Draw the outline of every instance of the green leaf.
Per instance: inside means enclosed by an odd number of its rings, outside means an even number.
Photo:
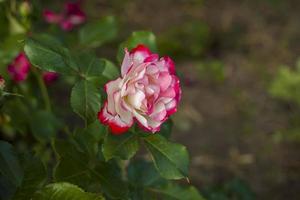
[[[22,182],[23,178],[23,171],[20,165],[19,161],[15,152],[11,144],[8,143],[4,141],[0,141],[0,173],[2,177],[9,181],[15,186],[20,186]]]
[[[56,72],[66,74],[73,74],[75,71],[77,74],[77,67],[73,62],[69,52],[67,49],[57,44],[59,43],[53,42],[54,39],[46,40],[45,39],[47,37],[43,37],[44,39],[42,40],[34,39],[32,38],[28,38],[25,42],[24,50],[31,63],[35,66],[43,70],[48,71]]]
[[[21,156],[20,161],[21,159],[21,164],[24,171],[24,176],[21,187],[18,188],[14,197],[13,200],[19,200],[30,199],[30,198],[35,191],[43,184],[47,176],[47,172],[41,160],[28,154],[26,154]]]
[[[36,139],[40,141],[49,141],[53,138],[54,138],[56,134],[61,126],[61,124],[59,120],[51,113],[46,111],[41,110],[33,113],[30,119],[30,127],[33,134]]]
[[[51,184],[47,186],[41,190],[35,193],[35,194],[32,199],[33,200],[83,200],[104,200],[104,197],[100,194],[98,194],[88,193],[83,190],[77,186],[69,183],[65,183],[61,182],[62,183],[57,183]]]
[[[97,120],[95,122],[91,124],[85,129],[76,131],[76,135],[75,136],[76,140],[83,150],[88,153],[91,157],[95,157],[97,155],[98,151],[99,143],[104,137],[106,132],[106,128]]]
[[[143,138],[145,142],[146,147],[151,154],[155,166],[161,175],[163,177],[167,179],[178,179],[186,177],[188,173],[189,157],[188,153],[186,149],[183,145],[172,143],[166,140],[163,136],[156,134]]]
[[[138,32],[133,32],[131,36],[124,42],[120,45],[118,51],[117,56],[117,60],[121,63],[123,59],[124,55],[124,49],[127,48],[130,50],[135,47],[139,44],[143,44],[147,46],[151,51],[156,52],[157,52],[156,38],[154,34],[152,32],[144,31],[136,31]]]
[[[88,156],[84,155],[86,154],[80,150],[73,141],[69,141],[57,140],[55,143],[55,148],[60,158],[58,163],[54,170],[54,175],[55,181],[62,182],[69,182],[80,186],[81,187],[85,188],[94,181],[90,174],[90,170],[88,165],[89,161],[89,160]]]
[[[96,167],[94,173],[93,173],[99,180],[101,184],[101,188],[105,194],[106,193],[110,198],[115,199],[127,199],[128,191],[127,185],[121,178],[120,169],[116,167],[111,163],[100,162]]]
[[[105,67],[105,61],[101,59],[98,59],[93,53],[89,52],[83,52],[79,54],[74,56],[74,60],[75,59],[79,69],[81,76],[84,76],[87,80],[89,79],[98,78],[102,76],[103,71]]]
[[[74,112],[76,113],[85,120],[87,124],[94,122],[97,116],[97,114],[100,110],[101,106],[101,97],[100,92],[93,84],[83,80],[79,82],[73,87],[71,94],[71,105],[73,109]]]
[[[80,150],[77,144],[73,141],[61,141],[57,140],[55,144],[55,148],[60,157],[59,163],[55,169],[54,174],[56,181],[67,181],[80,186],[86,189],[93,184],[99,185],[105,194],[114,199],[124,199],[127,195],[128,191],[126,183],[122,179],[120,175],[120,169],[115,167],[112,163],[97,162],[96,168],[95,163],[91,162],[86,154]]]
[[[137,135],[134,134],[130,132],[120,135],[113,135],[109,133],[107,133],[103,144],[102,149],[103,154],[106,161],[111,159],[114,158],[119,158],[125,160],[129,159],[133,156],[135,155],[139,148],[139,143]]]
[[[168,139],[170,138],[172,132],[173,122],[171,119],[168,119],[167,121],[163,123],[160,130],[157,134],[161,135]]]
[[[107,16],[96,22],[90,23],[86,25],[81,29],[79,33],[80,43],[85,46],[93,47],[97,47],[101,45],[106,42],[113,40],[117,35],[117,24],[116,19],[112,16]]]
[[[137,160],[131,161],[129,165],[127,170],[128,178],[131,184],[139,188],[147,186],[155,185],[158,182],[162,180],[162,177],[159,175],[152,162],[148,162],[144,160],[139,159]]]
[[[156,193],[160,195],[161,199],[166,200],[205,200],[199,193],[195,187],[191,186],[180,186],[177,184],[169,184],[165,187],[159,188],[151,188],[151,190],[149,191]]]
[[[120,74],[119,70],[115,65],[115,64],[110,61],[106,59],[102,59],[105,63],[105,68],[103,72],[103,76],[104,76],[110,80],[116,79],[116,78],[120,76]]]
[[[7,70],[6,65],[8,65],[21,50],[23,48],[23,44],[20,41],[24,40],[25,37],[24,34],[20,34],[16,35],[11,35],[2,39],[2,40],[0,43],[0,49],[1,47],[0,56],[0,73],[3,77],[6,73],[7,75]],[[4,78],[8,78],[10,76],[8,76]],[[1,13],[1,9],[0,11]]]

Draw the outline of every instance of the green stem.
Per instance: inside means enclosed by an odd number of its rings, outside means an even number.
[[[35,75],[37,79],[38,83],[38,85],[39,85],[43,100],[45,105],[45,109],[50,112],[51,112],[51,107],[50,100],[47,88],[43,80],[41,75],[40,75],[35,67],[32,67],[32,71]]]

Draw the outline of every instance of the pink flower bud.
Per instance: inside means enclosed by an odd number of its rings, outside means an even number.
[[[51,24],[57,24],[61,22],[63,18],[64,17],[60,14],[57,14],[50,10],[47,10],[47,9],[43,11],[43,16],[46,22],[50,23]]]
[[[27,77],[30,69],[30,63],[27,58],[24,52],[20,52],[10,65],[8,65],[8,72],[12,78],[15,82],[20,82],[24,81]]]
[[[86,17],[85,13],[81,9],[79,1],[75,2],[69,2],[65,3],[64,8],[64,10],[59,14],[57,14],[49,10],[44,10],[43,15],[46,22],[55,24],[59,24],[61,28],[65,31],[69,31],[73,29],[74,27],[83,23],[86,21]]]
[[[105,90],[107,94],[107,100],[98,115],[100,122],[109,126],[113,134],[121,134],[129,129],[134,123],[135,120],[140,127],[147,131],[156,132],[160,130],[160,125],[170,117],[176,110],[181,97],[181,90],[179,80],[175,74],[175,69],[173,61],[168,57],[159,58],[158,54],[152,54],[148,48],[143,45],[139,45],[129,52],[125,48],[125,56],[121,68],[121,77],[109,82],[105,86]]]
[[[50,84],[51,84],[57,80],[59,76],[58,73],[52,72],[44,72],[43,75],[43,79],[45,83],[49,85]]]

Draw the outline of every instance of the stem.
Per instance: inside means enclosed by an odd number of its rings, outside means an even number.
[[[50,112],[51,112],[51,107],[50,100],[47,88],[42,78],[35,67],[32,67],[32,70],[37,79],[39,87],[40,87],[41,92],[43,100],[45,105],[45,109]]]

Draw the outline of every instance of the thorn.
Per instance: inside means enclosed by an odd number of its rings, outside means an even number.
[[[186,177],[186,182],[187,180],[188,184],[192,184],[191,183],[188,177]]]

